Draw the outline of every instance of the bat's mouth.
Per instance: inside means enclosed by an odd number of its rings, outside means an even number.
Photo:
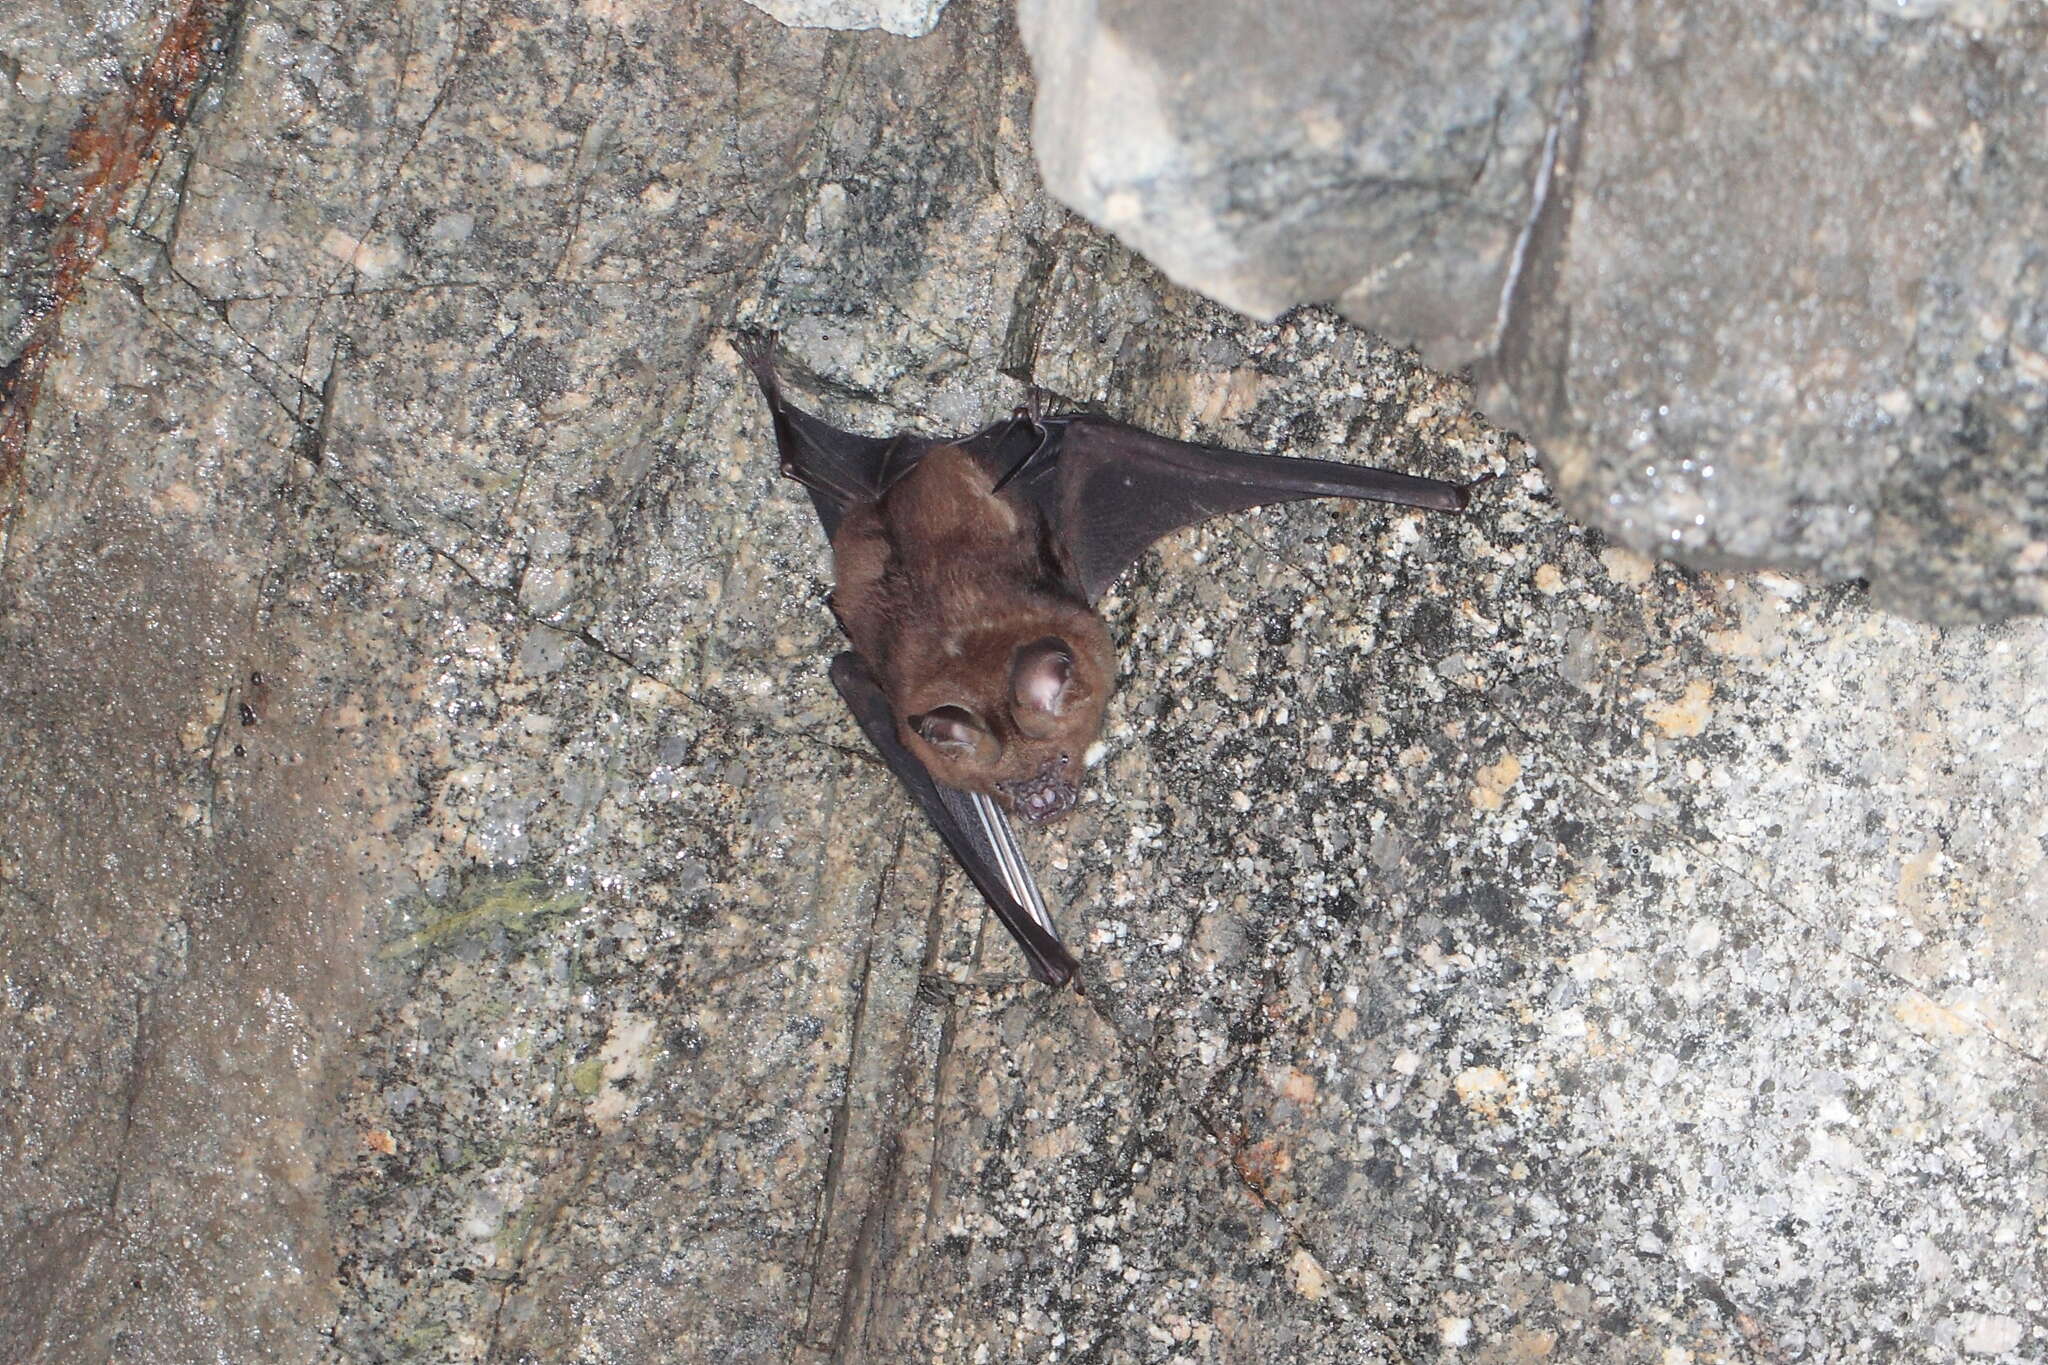
[[[1078,795],[1078,788],[1062,776],[1070,761],[1064,756],[1049,761],[1032,777],[998,785],[998,790],[1011,804],[1015,812],[1033,823],[1042,823],[1060,817],[1074,806]]]

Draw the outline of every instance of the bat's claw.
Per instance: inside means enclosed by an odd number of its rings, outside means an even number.
[[[779,384],[775,373],[773,357],[779,341],[779,332],[773,329],[764,332],[740,331],[733,333],[734,348],[753,373],[772,409],[781,406]],[[789,471],[785,460],[784,473]]]
[[[1051,433],[1034,415],[1025,415],[1026,411],[1021,406],[1013,420],[1027,423],[1040,435],[1036,445],[1005,472],[992,487],[991,494],[999,493],[1034,464],[1049,446]]]
[[[1020,421],[1028,423],[1035,429],[1042,427],[1045,400],[1049,396],[1046,390],[1033,385],[1027,389],[1025,402],[1014,407],[1012,411],[1012,421]]]
[[[1478,489],[1500,477],[1497,472],[1489,471],[1461,484],[1450,485],[1456,496],[1456,509],[1461,512],[1469,509],[1474,494]]]

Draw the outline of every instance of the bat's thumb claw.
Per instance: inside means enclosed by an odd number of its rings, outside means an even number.
[[[1469,506],[1473,495],[1477,490],[1501,477],[1498,471],[1488,471],[1459,486],[1461,510]]]
[[[1055,938],[1054,942],[1061,954],[1057,959],[1039,957],[1035,954],[1028,955],[1028,963],[1034,977],[1044,984],[1056,990],[1071,984],[1077,995],[1083,993],[1077,969],[1079,964]]]

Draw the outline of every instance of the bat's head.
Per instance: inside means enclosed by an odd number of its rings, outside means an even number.
[[[896,699],[902,740],[942,784],[995,796],[1011,813],[1036,824],[1063,815],[1077,800],[1086,751],[1099,734],[1113,676],[1113,651],[1101,619],[1079,604],[1059,601],[1036,604],[960,633],[942,645]]]

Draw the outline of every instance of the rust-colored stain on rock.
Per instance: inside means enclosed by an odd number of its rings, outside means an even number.
[[[21,472],[34,404],[64,310],[104,248],[113,214],[141,171],[155,159],[160,133],[183,120],[203,76],[223,58],[239,9],[227,0],[185,0],[174,9],[155,51],[141,73],[117,93],[108,95],[72,132],[67,153],[72,167],[83,171],[48,250],[56,269],[49,295],[22,352],[0,372],[0,526],[10,523],[19,504]],[[36,185],[28,201],[39,209],[63,190]]]

